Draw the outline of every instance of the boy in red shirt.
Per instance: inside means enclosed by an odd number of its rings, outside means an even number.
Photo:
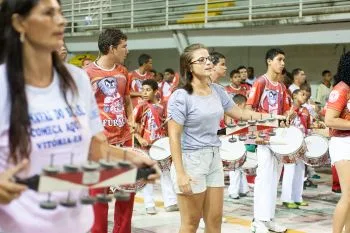
[[[305,172],[305,166],[304,162],[300,159],[298,159],[295,164],[284,164],[284,171],[282,185],[282,190],[281,199],[285,207],[292,209],[297,209],[301,206],[306,206],[309,204],[302,200],[302,196],[304,180]],[[293,125],[298,128],[307,136],[311,127],[311,118],[308,109],[302,106],[307,102],[307,96],[303,90],[298,89],[293,92],[293,111],[296,113],[296,117],[291,121],[291,125]]]
[[[269,230],[277,232],[284,232],[287,230],[285,226],[278,224],[274,221],[277,195],[277,186],[282,166],[281,165],[267,146],[263,145],[259,145],[257,149],[258,165],[254,188],[254,219],[251,228],[254,233],[268,233]],[[267,72],[256,80],[251,90],[247,103],[247,107],[262,113],[267,113],[283,115],[287,115],[290,107],[289,104],[286,87],[282,83],[278,82],[278,78],[285,66],[285,53],[279,49],[269,49],[266,54],[265,59],[267,66]]]
[[[241,84],[241,79],[240,74],[238,70],[232,70],[230,73],[231,84],[225,87],[225,91],[226,90],[228,94],[232,95],[232,97],[237,94],[241,94],[242,95],[247,96],[248,92],[248,90],[246,86]]]
[[[142,97],[143,101],[136,106],[133,112],[135,123],[138,130],[135,136],[142,148],[148,150],[155,141],[166,136],[166,130],[164,127],[164,122],[166,119],[165,109],[162,105],[158,103],[156,96],[158,89],[158,83],[154,80],[149,79],[142,82]],[[170,171],[163,171],[161,175],[161,186],[163,195],[165,210],[168,212],[178,210],[176,193],[173,188],[170,176]],[[147,184],[145,188],[143,189],[144,201],[147,214],[156,214],[155,205],[153,195],[153,184]]]
[[[153,63],[152,58],[150,55],[146,54],[141,54],[138,59],[139,68],[129,73],[130,85],[130,94],[132,101],[133,107],[135,107],[138,103],[142,101],[142,91],[141,93],[142,86],[142,82],[145,80],[149,79],[154,78],[154,74],[150,71],[152,71]]]
[[[131,146],[131,136],[128,122],[132,124],[132,106],[130,96],[128,73],[127,69],[123,65],[125,59],[128,53],[127,44],[127,36],[118,29],[107,29],[100,34],[98,42],[99,49],[102,56],[97,60],[86,67],[85,70],[88,73],[95,96],[104,128],[104,133],[108,139],[108,143],[112,145],[127,146]],[[134,192],[128,201],[115,201],[114,228],[112,233],[131,233],[131,219],[133,210],[134,196]],[[100,203],[94,204],[95,221],[91,233],[107,233],[108,223],[107,225],[108,215],[108,204]],[[91,190],[91,195],[95,195],[106,192],[103,188]]]

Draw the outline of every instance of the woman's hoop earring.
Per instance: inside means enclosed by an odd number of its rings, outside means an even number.
[[[20,34],[20,42],[23,43],[24,43],[25,39],[25,34],[26,33],[22,32]]]

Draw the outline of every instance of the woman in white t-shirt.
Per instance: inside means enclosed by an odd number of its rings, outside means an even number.
[[[50,164],[51,155],[54,155],[54,164],[60,166],[69,163],[72,153],[75,164],[81,164],[89,160],[98,160],[109,151],[111,156],[120,159],[124,158],[128,159],[137,166],[156,166],[154,162],[149,159],[140,157],[136,153],[110,148],[104,135],[99,113],[87,74],[83,70],[61,62],[56,50],[63,45],[64,27],[66,22],[62,15],[60,4],[57,0],[3,0],[0,6],[0,47],[0,79],[0,174],[4,174],[8,186],[9,176],[7,171],[24,159],[28,159],[28,166],[21,172],[17,174],[20,178],[26,178],[41,173],[42,168]],[[39,207],[39,202],[47,200],[47,194],[38,193],[31,190],[26,190],[16,199],[20,192],[7,199],[0,196],[1,203],[12,202],[0,206],[0,227],[2,232],[27,233],[60,233],[64,232],[85,233],[91,228],[94,218],[91,206],[83,206],[79,202],[75,208],[68,208],[60,206],[53,210],[44,210]],[[53,192],[51,199],[55,201],[65,200],[67,193]],[[82,195],[82,191],[71,191],[71,198],[77,200]],[[160,174],[155,174],[148,177],[151,181],[158,178]],[[0,193],[4,190],[0,176]]]

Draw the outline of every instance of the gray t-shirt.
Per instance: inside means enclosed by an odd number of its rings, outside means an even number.
[[[224,113],[234,106],[233,101],[225,91],[223,87],[217,84],[211,84],[210,86],[212,93],[207,96],[189,95],[185,89],[177,89],[171,96],[168,103],[168,113],[170,118],[179,124],[184,126],[183,134],[181,138],[182,150],[195,150],[207,147],[219,147],[221,143],[217,135],[217,130]]]

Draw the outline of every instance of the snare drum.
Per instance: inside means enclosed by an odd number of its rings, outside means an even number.
[[[220,154],[223,164],[224,170],[227,171],[231,171],[236,169],[242,166],[246,160],[246,154],[247,152],[245,146],[243,142],[239,140],[238,136],[233,135],[235,136],[232,137],[236,138],[237,141],[233,143],[228,140],[233,136],[226,136],[220,138],[222,144],[220,148]]]
[[[129,192],[131,193],[136,192],[141,190],[145,187],[146,183],[144,180],[137,180],[135,183],[131,184],[122,185],[118,185],[114,188],[117,190],[119,190],[125,192]],[[142,156],[148,157],[148,155],[145,151],[138,148],[123,147],[123,149],[130,150],[134,151],[138,153]]]
[[[246,158],[246,162],[242,165],[242,168],[246,175],[253,176],[257,175],[256,174],[256,170],[258,166],[257,156],[255,152],[249,152],[248,150]]]
[[[307,149],[306,153],[301,157],[305,164],[306,164],[313,167],[317,167],[326,165],[329,161],[328,142],[327,138],[324,137],[320,135],[310,135],[305,138]]]
[[[150,158],[158,162],[158,164],[162,172],[166,171],[170,171],[172,161],[171,156],[169,139],[168,137],[164,137],[164,138],[159,139],[152,144],[149,151]]]
[[[277,135],[270,137],[270,149],[273,151],[277,158],[279,160],[283,163],[295,163],[297,159],[301,157],[306,151],[306,145],[304,139],[303,132],[299,128],[292,126],[288,128],[277,128],[275,131]]]

